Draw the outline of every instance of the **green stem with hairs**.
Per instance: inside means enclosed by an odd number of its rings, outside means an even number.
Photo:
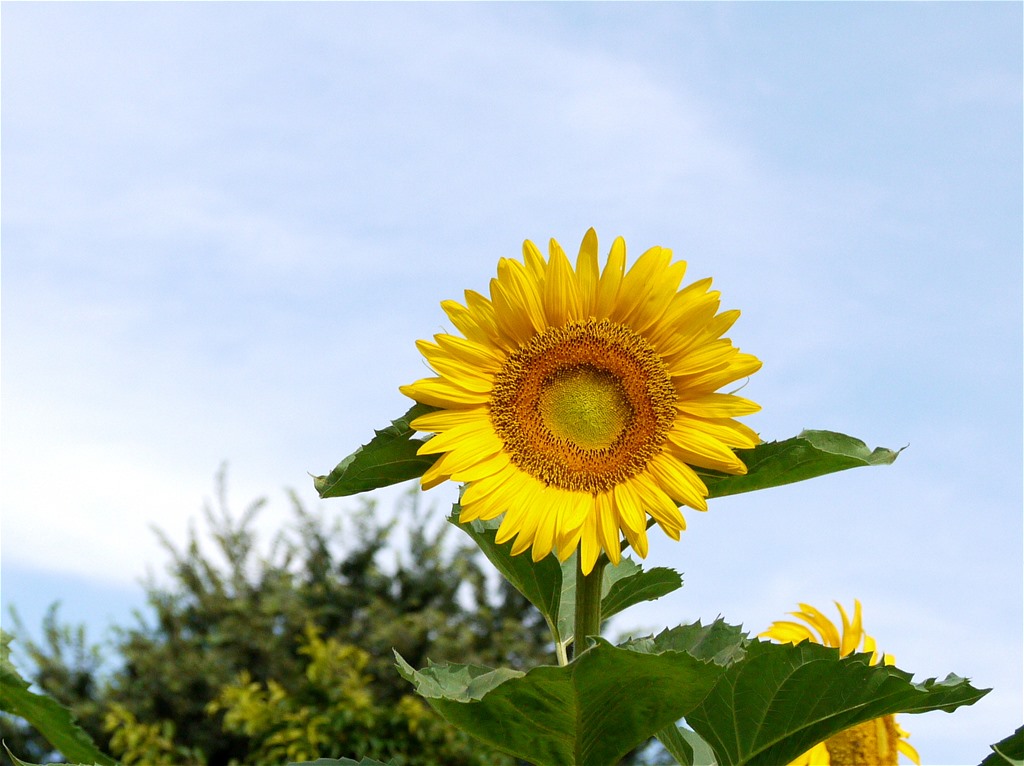
[[[573,641],[573,655],[578,656],[585,646],[586,636],[600,636],[601,621],[601,604],[603,573],[607,560],[602,554],[595,564],[593,570],[584,576],[581,565],[577,565],[576,578],[576,604]]]

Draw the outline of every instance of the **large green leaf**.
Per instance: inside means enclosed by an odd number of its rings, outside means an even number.
[[[742,660],[745,656],[748,639],[739,626],[733,626],[719,619],[705,627],[699,622],[664,630],[656,636],[641,637],[628,640],[621,647],[647,654],[656,654],[668,650],[687,653],[698,658],[710,660],[719,665],[731,665]]]
[[[418,672],[398,656],[399,671],[449,722],[489,744],[537,766],[614,766],[629,750],[686,714],[704,697],[726,670],[722,662],[742,654],[743,637],[738,628],[719,622],[704,628],[698,624],[617,648],[601,638],[565,667],[541,666],[526,673],[458,665],[432,665]]]
[[[51,745],[71,761],[94,763],[104,766],[116,766],[117,762],[100,751],[85,731],[78,727],[69,711],[52,699],[29,691],[30,684],[22,678],[9,659],[11,636],[0,630],[0,710],[21,717],[42,734]]]
[[[496,532],[500,522],[496,520],[486,521],[474,521],[463,524],[459,522],[460,505],[455,504],[448,520],[469,535],[500,573],[538,609],[546,620],[556,642],[562,642],[558,627],[558,616],[563,584],[562,567],[555,556],[550,555],[535,564],[528,552],[515,556],[511,554],[512,543],[497,544],[495,540]]]
[[[527,672],[441,664],[417,672],[399,658],[399,671],[451,723],[501,750],[540,766],[611,766],[626,752],[651,735],[663,736],[684,762],[737,766],[773,766],[791,761],[818,743],[852,726],[889,714],[952,710],[975,702],[987,693],[954,676],[914,684],[911,675],[893,667],[871,666],[868,653],[840,658],[838,650],[806,642],[796,645],[749,641],[739,630],[720,621],[708,626],[683,626],[615,647],[599,638],[566,667],[546,666]],[[694,731],[668,729],[682,717]]]
[[[995,744],[990,746],[993,752],[984,759],[979,766],[1024,766],[1024,726],[1021,726],[1012,734]]]
[[[838,650],[806,642],[795,645],[755,641],[747,645],[745,658],[731,665],[709,695],[686,717],[686,722],[713,748],[719,766],[773,766],[788,763],[816,744],[852,726],[889,714],[943,710],[949,712],[960,706],[974,703],[989,691],[976,689],[965,680],[951,675],[941,682],[931,679],[914,684],[911,675],[892,667],[869,665],[870,654],[855,654],[840,659]]]
[[[656,735],[659,741],[676,760],[680,766],[718,766],[713,751],[696,733],[684,727],[672,724],[659,731]]]
[[[708,488],[709,497],[720,497],[789,484],[856,467],[890,464],[897,458],[899,451],[882,448],[871,450],[862,441],[840,433],[818,430],[806,430],[797,436],[783,441],[760,444],[752,449],[735,451],[747,467],[747,473],[739,477],[705,469],[696,469]]]
[[[682,579],[680,574],[672,569],[664,567],[656,567],[646,570],[629,558],[623,558],[618,566],[606,565],[603,583],[602,606],[602,618],[606,619],[635,604],[645,601],[655,600],[682,587]]]
[[[423,440],[414,438],[416,432],[409,425],[412,420],[435,409],[426,405],[416,404],[404,415],[382,430],[375,431],[374,438],[340,462],[327,476],[314,476],[314,485],[321,498],[346,496],[387,486],[420,477],[438,459],[439,455],[416,455],[417,450],[423,445]]]
[[[500,520],[478,521],[462,524],[458,521],[460,508],[456,503],[448,520],[468,534],[501,574],[539,610],[549,625],[554,640],[564,649],[572,640],[575,606],[575,571],[577,564],[577,553],[561,563],[551,554],[535,564],[528,551],[514,557],[511,553],[512,543],[497,544],[495,539]],[[656,599],[681,587],[681,576],[668,568],[656,568],[646,571],[628,557],[624,557],[618,566],[605,565],[602,589],[602,615],[609,617],[636,603]]]

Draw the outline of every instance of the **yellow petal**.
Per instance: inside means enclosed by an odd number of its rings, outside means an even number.
[[[621,236],[614,240],[604,269],[599,280],[597,298],[594,308],[594,312],[597,319],[608,318],[615,305],[624,273],[626,250],[625,242]]]
[[[535,502],[543,486],[521,472],[516,472],[512,482],[502,487],[506,495],[508,509],[496,534],[496,543],[503,544],[516,535],[516,542],[513,546],[513,555],[518,555],[532,544],[539,516],[535,511]]]
[[[657,253],[657,258],[651,258],[647,268],[639,269],[644,264],[643,256],[624,278],[619,298],[628,308],[628,312],[623,318],[623,322],[632,328],[635,332],[644,334],[652,325],[661,320],[675,295],[686,269],[686,263],[682,261],[671,264],[671,251],[663,248],[654,248],[648,253]],[[631,276],[639,270],[635,282]]]
[[[637,491],[646,510],[657,523],[661,529],[673,539],[678,541],[680,537],[680,532],[686,528],[685,519],[673,501],[659,488],[654,480],[645,474],[640,474],[632,479],[633,486]]]
[[[791,643],[795,644],[805,640],[815,643],[819,643],[817,637],[804,625],[789,621],[775,621],[770,628],[759,635],[759,637],[771,638],[778,641]]]
[[[705,279],[688,286],[674,295],[672,300],[662,316],[661,321],[648,331],[648,336],[652,342],[665,357],[672,356],[706,340],[706,328],[713,319],[720,304],[720,293],[716,291],[707,292],[712,280]]]
[[[434,336],[435,342],[451,356],[456,358],[485,372],[492,373],[497,371],[505,360],[506,356],[489,344],[483,344],[456,336],[447,334],[438,334]]]
[[[503,444],[494,432],[493,428],[489,422],[477,420],[460,425],[431,437],[417,451],[417,455],[423,455],[460,450],[476,451],[478,458],[494,454],[502,449]]]
[[[564,252],[553,238],[550,245],[550,257],[543,287],[543,298],[545,311],[549,326],[559,327],[570,321],[578,319],[581,314],[580,290],[576,276]]]
[[[631,314],[641,309],[644,302],[656,287],[671,257],[671,253],[666,253],[662,247],[653,247],[641,255],[623,277],[615,305],[609,316],[612,320],[626,323]]]
[[[694,466],[719,470],[736,475],[746,474],[746,467],[743,463],[729,447],[718,439],[708,435],[702,430],[690,427],[688,421],[677,421],[669,432],[668,437],[672,447],[671,454],[683,463]]]
[[[534,515],[539,516],[533,544],[532,561],[537,562],[549,555],[554,548],[556,531],[560,515],[559,492],[551,488],[547,488],[541,494]]]
[[[477,406],[484,404],[488,401],[489,395],[483,392],[470,391],[442,378],[424,378],[410,385],[400,386],[399,390],[405,395],[421,403],[446,409],[459,409]]]
[[[740,311],[736,309],[729,309],[715,316],[705,329],[708,339],[718,339],[733,326],[741,315]]]
[[[615,509],[618,515],[623,531],[630,531],[637,534],[646,527],[646,514],[642,506],[639,496],[633,488],[631,481],[626,481],[615,486],[612,491]]]
[[[452,479],[458,482],[468,482],[480,480],[504,470],[510,463],[510,456],[506,451],[500,450],[488,458],[482,458],[475,464],[467,468],[453,472]]]
[[[897,745],[897,750],[905,755],[914,762],[917,766],[921,766],[921,762],[920,757],[915,748],[903,739],[900,739]]]
[[[491,300],[494,306],[496,319],[500,333],[514,346],[518,347],[526,343],[535,333],[528,312],[518,302],[512,290],[497,279],[490,279],[490,286]]]
[[[416,344],[418,349],[428,362],[433,370],[446,379],[468,390],[483,393],[489,393],[493,388],[493,375],[448,354],[437,345],[425,340],[417,340]]]
[[[425,491],[450,478],[453,474],[465,468],[474,466],[482,459],[488,456],[473,451],[464,450],[457,452],[444,452],[421,477],[421,485]]]
[[[497,339],[497,331],[495,326],[488,322],[482,322],[465,306],[453,300],[446,300],[441,303],[442,308],[445,312],[454,326],[468,339],[484,345],[493,344]]]
[[[620,532],[618,521],[614,510],[612,498],[610,493],[603,493],[596,496],[596,522],[598,540],[613,565],[618,565],[621,557]]]
[[[834,602],[840,612],[842,623],[842,636],[840,648],[840,656],[846,656],[855,651],[860,643],[862,635],[860,602],[855,600],[855,616],[854,621],[855,625],[852,625],[844,608],[838,601]]]
[[[594,496],[587,493],[573,491],[564,493],[567,497],[566,512],[563,523],[564,527],[568,530],[581,529],[585,519],[591,515],[595,504]]]
[[[671,374],[675,376],[693,376],[713,370],[720,369],[722,365],[728,365],[740,352],[727,340],[713,340],[688,349],[682,353],[677,353],[673,355],[663,356]]]
[[[522,475],[525,481],[519,497],[527,504],[514,506],[503,520],[498,532],[501,536],[500,545],[512,538],[510,534],[502,531],[508,521],[512,531],[517,535],[511,550],[511,555],[519,555],[531,547],[534,543],[537,527],[540,520],[540,514],[536,513],[535,504],[543,489],[543,485]]]
[[[582,530],[580,545],[580,559],[583,575],[590,574],[603,549],[598,538],[596,501],[594,507],[585,520]]]
[[[707,488],[693,470],[685,464],[662,452],[651,459],[648,465],[648,472],[662,490],[673,500],[701,511],[707,511],[706,497],[707,493]]]
[[[518,344],[510,343],[508,336],[500,329],[495,307],[486,297],[472,290],[466,290],[464,293],[467,307],[477,324],[487,332],[492,344],[506,351],[514,350]]]
[[[483,460],[500,451],[500,441],[497,448],[481,439],[479,442],[473,442],[471,448],[463,448],[444,453],[438,462],[443,468],[443,472],[450,477],[463,471],[473,469]],[[485,445],[489,449],[484,449]]]
[[[443,460],[440,458],[424,472],[420,479],[421,487],[424,491],[429,490],[450,479],[450,475],[446,470]]]
[[[865,634],[863,651],[866,653],[870,653],[871,657],[869,661],[870,666],[878,663],[877,644],[874,638]]]
[[[461,502],[464,506],[472,504],[486,496],[493,494],[508,480],[522,473],[519,469],[511,465],[504,470],[485,478],[471,482],[465,489],[461,498]]]
[[[682,412],[702,418],[732,418],[752,414],[761,410],[761,406],[750,400],[731,394],[711,393],[694,396],[690,398],[677,401],[676,407]]]
[[[525,240],[523,246],[524,262],[529,272],[535,283],[540,284],[543,279],[547,265],[541,253],[531,240]]]
[[[710,393],[738,380],[754,373],[761,368],[762,362],[751,354],[737,353],[718,366],[695,375],[672,380],[682,398],[703,393]]]
[[[515,530],[515,538],[510,553],[514,556],[520,555],[531,548],[534,544],[536,529],[539,519],[536,515],[532,515],[523,516],[522,523]],[[511,535],[505,534],[502,544],[511,539]],[[508,519],[508,515],[502,523],[502,527],[498,527],[500,532]]]
[[[585,234],[580,247],[576,265],[576,272],[580,287],[581,303],[581,319],[585,320],[595,315],[598,285],[600,277],[598,259],[598,239],[594,229],[590,228]]]
[[[832,763],[830,754],[825,743],[819,743],[812,747],[809,751],[792,762],[789,766],[831,766]]]
[[[536,530],[536,526],[538,519],[535,517],[531,517],[527,520],[531,523],[527,526],[520,527],[510,552],[512,556],[516,556],[520,555],[531,548],[534,544]]]
[[[489,422],[489,413],[485,407],[451,410],[447,409],[427,413],[416,418],[409,424],[416,431],[439,433],[467,423],[480,422]]]
[[[840,656],[845,656],[855,649],[860,641],[860,635],[854,636],[850,628],[850,621],[842,604],[838,601],[833,601],[839,608],[839,613],[843,621],[843,628],[840,632],[841,639],[839,649]]]
[[[516,470],[503,469],[487,477],[470,482],[464,491],[460,500],[460,507],[459,517],[460,523],[480,519],[490,519],[502,514],[508,509],[510,500],[513,496],[512,492],[507,491],[510,482],[515,482]],[[468,491],[475,485],[477,489],[473,494]]]
[[[586,520],[593,515],[591,511],[595,502],[592,496],[580,493],[572,493],[569,503],[566,507],[562,522],[556,536],[556,547],[559,560],[563,562],[580,546]],[[575,522],[574,515],[579,515],[579,522],[573,526]]]
[[[841,641],[840,636],[834,624],[819,611],[815,607],[800,602],[799,607],[802,611],[794,614],[807,622],[818,631],[821,637],[821,643],[827,646],[838,648],[841,646]]]
[[[635,553],[642,559],[647,557],[648,551],[648,540],[646,532],[646,528],[642,528],[638,533],[632,530],[624,527],[623,532]]]
[[[533,333],[543,332],[546,328],[543,304],[538,287],[538,283],[528,272],[527,268],[517,261],[509,259],[500,259],[498,270],[499,280],[513,298],[518,310],[526,315],[532,328]]]

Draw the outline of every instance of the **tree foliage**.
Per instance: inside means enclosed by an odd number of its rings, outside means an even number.
[[[474,549],[448,538],[448,525],[430,522],[412,495],[391,514],[382,514],[371,501],[333,521],[307,510],[293,494],[293,521],[267,545],[262,545],[254,525],[264,501],[255,502],[236,518],[228,511],[222,475],[217,506],[205,508],[206,536],[192,529],[182,548],[160,534],[170,560],[166,580],[150,579],[145,586],[147,608],[137,613],[134,626],[117,628],[107,648],[114,654],[113,670],[104,673],[100,649],[89,644],[82,629],[61,625],[56,608],[47,615],[42,643],[30,642],[23,628],[14,631],[34,670],[30,677],[39,689],[69,707],[93,740],[126,764],[214,766],[245,763],[255,766],[326,757],[365,756],[405,764],[487,765],[512,762],[445,724],[395,671],[393,649],[418,666],[434,661],[459,661],[524,669],[552,659],[550,641],[543,619],[516,590],[487,576]],[[42,762],[50,748],[18,720],[5,716],[0,734],[19,756]]]

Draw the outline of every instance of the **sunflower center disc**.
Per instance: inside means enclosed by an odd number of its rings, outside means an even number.
[[[650,459],[661,451],[675,417],[676,392],[666,365],[648,341],[625,326],[608,320],[589,320],[547,329],[510,354],[495,377],[489,408],[492,423],[513,463],[545,484],[564,489],[599,494],[644,471]]]
[[[600,449],[610,447],[628,425],[632,415],[632,409],[617,377],[610,372],[587,365],[568,369],[553,376],[542,385],[539,401],[542,422],[554,437],[565,439],[584,449]]]
[[[831,762],[834,766],[858,766],[862,764],[891,764],[895,766],[898,762],[898,746],[900,735],[893,716],[889,715],[853,727],[833,736],[825,742]]]

